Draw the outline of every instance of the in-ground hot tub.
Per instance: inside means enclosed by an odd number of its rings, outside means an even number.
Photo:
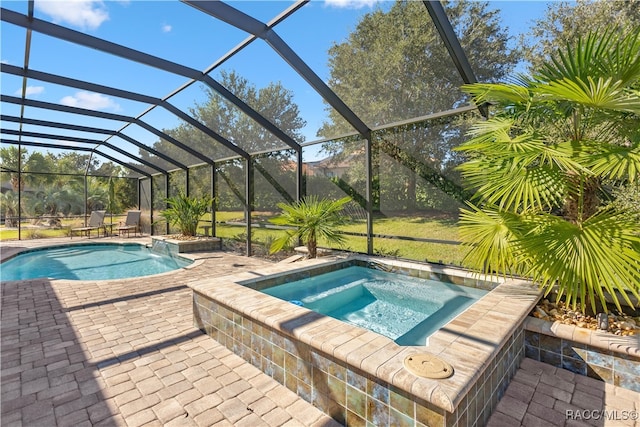
[[[524,355],[523,321],[540,296],[538,289],[530,283],[514,280],[491,284],[465,271],[407,262],[386,260],[357,255],[344,258],[319,259],[272,267],[211,280],[203,279],[190,285],[194,292],[194,320],[196,325],[212,337],[340,422],[350,424],[372,423],[376,425],[422,425],[439,426],[485,424]],[[266,288],[353,266],[372,267],[407,276],[444,280],[473,287],[493,287],[488,293],[430,336],[427,345],[401,346],[389,338],[260,292]],[[443,379],[431,379],[418,376],[404,366],[409,356],[417,359],[435,357],[453,366],[453,375]]]
[[[482,288],[463,286],[437,279],[429,279],[388,272],[375,268],[354,265],[291,282],[263,289],[262,292],[357,326],[373,331],[390,338],[400,345],[426,345],[428,337],[486,294],[493,283],[482,283]]]

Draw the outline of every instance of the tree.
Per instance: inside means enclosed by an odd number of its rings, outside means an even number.
[[[83,175],[87,172],[90,173],[94,173],[99,166],[100,162],[96,157],[88,154],[82,154],[75,152],[67,152],[56,157],[56,171],[63,174],[76,173]]]
[[[109,193],[108,182],[101,180],[93,179],[87,180],[87,201],[86,199],[87,212],[104,209],[109,203]]]
[[[101,163],[89,155],[71,152],[58,154],[35,152],[29,153],[26,149],[22,149],[19,157],[17,145],[0,149],[0,156],[9,176],[16,195],[19,187],[23,194],[22,214],[29,216],[64,214],[78,214],[84,212],[84,181],[83,177],[86,173],[110,176],[114,177],[113,187],[114,201],[113,206],[119,212],[136,204],[137,192],[135,180],[120,177],[126,175],[123,168],[110,162]],[[89,210],[98,209],[108,205],[109,183],[108,179],[90,178],[88,184],[88,195],[87,206]],[[21,174],[16,173],[20,164]]]
[[[527,33],[521,36],[521,44],[524,48],[524,58],[530,65],[531,71],[540,69],[541,65],[558,49],[570,44],[575,45],[578,39],[589,31],[596,32],[606,27],[613,28],[621,34],[626,34],[632,31],[640,25],[640,1],[636,0],[617,1],[597,0],[578,0],[574,2],[553,2],[548,5],[545,16],[534,21]]]
[[[523,47],[524,57],[529,64],[530,71],[540,69],[542,65],[557,49],[576,44],[577,40],[589,31],[596,32],[608,28],[612,28],[620,34],[627,34],[640,27],[640,1],[636,0],[617,1],[597,0],[579,0],[575,2],[563,1],[550,3],[543,18],[535,20],[529,31],[521,37],[521,43]],[[640,207],[640,192],[634,191],[634,187],[613,183],[609,184],[618,187],[614,192],[616,197],[620,199],[620,204],[630,203]]]
[[[28,201],[29,212],[33,215],[43,215],[54,216],[60,213],[67,215],[72,212],[77,211],[82,207],[84,197],[70,185],[59,187],[47,186],[36,192],[32,195],[28,197]]]
[[[204,103],[195,105],[190,112],[194,118],[249,153],[253,153],[286,147],[285,143],[281,141],[213,90],[205,88],[207,99]],[[247,80],[232,72],[221,71],[220,80],[222,85],[261,114],[293,139],[303,143],[304,137],[300,130],[307,124],[300,116],[299,108],[294,101],[292,92],[284,88],[280,82],[272,82],[266,87],[258,89]],[[178,127],[164,131],[177,140],[215,160],[236,155],[235,153],[188,123],[182,123]],[[155,149],[187,165],[202,162],[164,139],[153,144]],[[165,162],[150,156],[146,151],[140,151],[141,156],[160,164]],[[271,156],[281,159],[290,157],[288,153],[277,154]],[[192,188],[196,193],[208,192],[207,189]]]
[[[451,109],[465,104],[469,98],[458,89],[462,81],[425,7],[422,2],[398,1],[387,11],[379,10],[364,15],[346,41],[335,45],[329,50],[330,86],[347,105],[371,128]],[[449,120],[435,123],[427,122],[405,127],[399,132],[378,132],[374,134],[374,162],[380,170],[387,172],[380,175],[381,198],[401,196],[409,204],[420,191],[418,175],[411,169],[417,165],[433,171],[439,177],[455,174],[452,168],[460,162],[460,155],[451,149],[463,140],[460,123]],[[510,71],[516,62],[516,52],[509,49],[507,31],[500,26],[498,11],[488,11],[487,3],[464,0],[444,3],[445,8],[479,81],[499,81]],[[335,110],[329,109],[329,119],[318,132],[320,136],[330,138],[353,130]],[[325,143],[324,149],[334,155],[350,156],[362,144]],[[426,177],[425,184],[439,186],[442,180]],[[351,176],[355,181],[363,181],[365,176]]]
[[[620,311],[619,296],[631,306],[630,296],[640,297],[640,237],[637,223],[627,208],[611,202],[606,181],[637,183],[640,177],[640,27],[625,37],[614,30],[595,32],[559,51],[531,78],[524,78],[517,84],[478,84],[465,87],[478,104],[488,102],[496,105],[496,112],[488,121],[477,123],[470,133],[471,139],[459,148],[471,158],[460,167],[468,184],[476,193],[475,204],[462,212],[460,235],[470,247],[464,262],[487,273],[519,274],[531,277],[548,293],[557,290],[557,299],[564,298],[574,308],[596,312],[596,304],[607,312],[606,297],[610,297]]]
[[[315,196],[308,196],[300,200],[290,203],[279,203],[278,207],[282,209],[281,215],[270,220],[273,224],[296,227],[296,230],[288,230],[286,234],[274,240],[270,248],[270,253],[275,253],[288,246],[295,245],[300,239],[306,244],[309,258],[317,258],[317,245],[319,240],[324,240],[331,244],[343,245],[344,237],[337,228],[347,222],[347,217],[341,213],[344,207],[352,198],[346,197],[337,200],[321,199]]]
[[[160,215],[170,224],[178,226],[183,236],[196,236],[197,228],[199,222],[202,217],[208,210],[211,206],[212,200],[209,196],[199,197],[190,197],[181,191],[178,195],[164,199],[168,206],[165,210],[161,211]]]
[[[55,175],[51,175],[55,169],[55,163],[52,157],[36,151],[31,153],[26,160],[26,161],[22,166],[24,173],[28,174],[25,179],[25,182],[31,186],[36,187],[50,183],[55,180]]]
[[[0,149],[0,159],[4,168],[10,171],[10,181],[14,192],[23,189],[24,185],[24,181],[19,178],[18,171],[24,166],[27,155],[27,150],[24,148],[19,149],[14,144],[8,147]]]
[[[17,227],[18,204],[18,200],[17,193],[11,190],[4,193],[0,193],[0,210],[3,218],[4,218],[6,227]]]

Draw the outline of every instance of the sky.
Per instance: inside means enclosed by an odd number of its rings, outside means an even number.
[[[246,38],[248,34],[177,1],[116,0],[111,1],[77,0],[69,2],[58,0],[35,0],[35,14],[38,18],[178,63],[200,71],[204,70]],[[29,68],[109,86],[160,98],[165,97],[186,83],[188,79],[33,32]],[[313,0],[274,29],[325,82],[328,78],[327,51],[333,43],[343,41],[364,13],[371,12],[378,2],[371,0]],[[294,99],[307,123],[303,131],[306,141],[317,140],[316,132],[326,118],[326,106],[319,95],[271,49],[259,39],[210,74],[217,79],[221,70],[235,70],[259,89],[277,80],[294,93]],[[29,79],[27,98],[136,117],[145,111],[149,105],[110,96]],[[500,9],[503,22],[513,37],[527,30],[534,20],[543,16],[548,4],[542,1],[490,1],[490,8]],[[0,27],[0,60],[4,63],[20,67],[24,65],[25,29],[3,22]],[[245,1],[228,1],[232,6],[266,23],[293,3],[286,1]],[[114,129],[114,121],[27,108],[28,112],[40,119],[68,122],[81,125]],[[171,103],[185,111],[205,99],[201,84],[195,84],[170,99]],[[180,123],[178,118],[162,109],[156,108],[142,118],[158,129],[173,128]],[[2,72],[0,84],[3,95],[21,96],[22,79]],[[157,140],[156,136],[140,128],[130,126],[122,132],[151,146]],[[23,14],[27,13],[27,1],[2,0],[2,7]],[[2,114],[20,116],[19,106],[2,102]],[[309,161],[319,157],[318,150],[307,149]],[[17,124],[2,121],[2,128],[17,129]],[[104,139],[104,135],[86,134],[87,139]],[[22,129],[43,132],[42,127],[26,126]],[[57,130],[62,136],[71,131]],[[123,142],[122,147],[133,148]]]

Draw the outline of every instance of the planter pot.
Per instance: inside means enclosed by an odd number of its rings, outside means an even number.
[[[152,236],[152,248],[159,252],[163,252],[172,254],[185,253],[204,251],[208,251],[221,250],[222,242],[220,238],[216,237],[198,238],[191,240],[184,240],[172,239],[171,237],[159,236]]]

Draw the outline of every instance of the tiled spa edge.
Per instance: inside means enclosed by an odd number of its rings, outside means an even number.
[[[499,285],[472,306],[430,337],[426,346],[399,346],[388,338],[316,313],[243,286],[249,282],[263,280],[269,276],[300,271],[315,265],[344,262],[344,258],[322,258],[290,264],[276,265],[258,271],[226,276],[212,280],[204,279],[188,284],[194,291],[235,309],[310,346],[360,369],[366,373],[417,396],[449,412],[453,412],[492,361],[502,347],[521,326],[523,321],[541,295],[536,287],[525,281],[509,280]],[[454,367],[454,375],[448,379],[438,380],[427,379],[414,376],[403,367],[404,357],[420,352],[425,352],[441,357]],[[383,263],[396,268],[416,268],[414,263],[374,258],[377,263]],[[423,269],[448,274],[451,269],[422,265]],[[359,254],[356,258],[366,261],[373,259]],[[471,278],[473,273],[465,273]]]

